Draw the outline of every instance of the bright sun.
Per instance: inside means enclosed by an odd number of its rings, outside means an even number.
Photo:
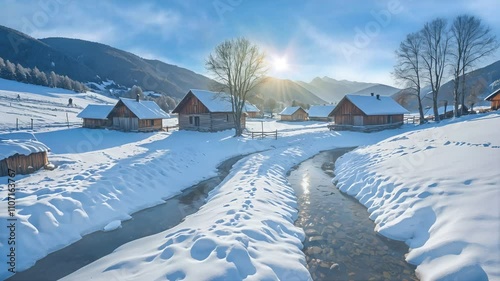
[[[273,64],[276,71],[284,71],[288,69],[288,64],[286,58],[287,57],[276,57],[275,59],[274,57]]]

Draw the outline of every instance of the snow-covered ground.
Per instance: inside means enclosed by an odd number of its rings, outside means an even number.
[[[276,119],[266,118],[247,118],[246,127],[249,131],[257,132],[261,132],[263,128],[264,132],[271,132],[276,130],[280,133],[286,133],[293,132],[302,131],[301,133],[305,133],[304,131],[317,130],[327,130],[328,122],[310,121],[281,121]]]
[[[497,113],[483,116],[467,116],[455,124],[453,120],[444,122],[439,126],[405,133],[370,146],[358,149],[345,155],[336,162],[337,187],[355,197],[366,206],[376,224],[376,230],[390,238],[404,241],[411,247],[406,261],[418,265],[417,274],[424,280],[489,280],[500,280],[500,131],[496,129],[500,124],[500,117]]]
[[[278,140],[266,139],[232,138],[233,131],[210,133],[181,131],[148,133],[134,133],[76,128],[52,130],[34,130],[36,138],[52,149],[48,159],[57,166],[53,171],[41,170],[29,176],[17,176],[16,208],[18,221],[16,231],[17,270],[25,269],[44,256],[77,240],[83,235],[101,229],[110,230],[118,225],[117,220],[126,220],[135,211],[157,204],[199,181],[215,175],[217,164],[233,156],[254,153],[239,161],[224,182],[212,191],[206,205],[172,229],[124,245],[111,254],[68,276],[68,280],[104,279],[119,280],[181,279],[186,280],[306,280],[310,277],[304,265],[302,247],[303,231],[292,224],[297,215],[295,196],[286,179],[286,172],[295,165],[324,149],[375,144],[352,152],[338,162],[337,173],[340,187],[354,195],[368,206],[380,232],[390,237],[407,241],[412,248],[407,260],[419,265],[418,272],[424,280],[461,273],[479,274],[483,269],[492,279],[499,278],[499,214],[498,205],[491,205],[499,199],[498,177],[499,135],[492,128],[499,125],[500,114],[466,116],[459,121],[447,120],[435,127],[431,124],[419,126],[406,125],[400,129],[374,133],[330,132],[322,122],[264,122],[264,130],[280,129]],[[65,93],[51,94],[35,85],[26,95],[41,102],[41,113],[51,112],[51,107],[44,106],[45,97],[66,100]],[[6,232],[0,233],[0,279],[8,276],[5,259],[8,248]],[[1,208],[6,210],[6,177],[0,186]],[[16,90],[2,88],[0,95],[7,94],[17,96]],[[248,120],[259,132],[261,124],[259,120]],[[6,213],[0,212],[1,226],[6,224]],[[78,104],[88,100],[83,98],[74,102]],[[8,107],[0,107],[3,116]],[[2,126],[11,119],[0,120]],[[98,100],[106,98],[96,94]]]

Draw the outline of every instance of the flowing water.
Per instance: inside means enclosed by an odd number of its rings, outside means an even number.
[[[374,230],[375,225],[370,219],[366,208],[354,199],[340,192],[332,183],[334,164],[337,158],[348,151],[347,149],[338,149],[322,152],[310,159],[303,162],[290,173],[289,180],[296,193],[298,200],[299,215],[295,225],[304,229],[306,236],[303,250],[306,255],[307,266],[314,280],[364,280],[419,280],[415,275],[415,267],[405,262],[404,256],[408,251],[408,247],[403,242],[390,240],[378,234]]]
[[[41,259],[32,267],[16,274],[7,280],[57,280],[77,270],[110,253],[121,245],[134,240],[161,232],[173,227],[179,223],[188,215],[196,212],[204,204],[208,193],[226,177],[234,164],[245,156],[238,156],[223,162],[218,168],[218,176],[203,181],[196,185],[185,190],[180,194],[167,200],[161,204],[132,214],[130,220],[122,222],[122,227],[108,232],[99,231],[86,235],[76,242]]]

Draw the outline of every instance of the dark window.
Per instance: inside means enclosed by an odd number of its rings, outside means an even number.
[[[150,126],[154,126],[154,121],[152,118],[150,121]]]
[[[193,116],[189,116],[189,124],[193,124]]]
[[[197,116],[194,118],[195,126],[200,126],[200,118],[201,117]]]
[[[392,117],[394,116],[389,115],[387,119],[387,123],[390,123],[388,124],[393,123],[393,118]]]
[[[229,122],[229,114],[227,114],[226,117],[226,122]]]

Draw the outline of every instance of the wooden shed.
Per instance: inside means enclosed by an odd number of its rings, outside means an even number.
[[[485,98],[486,101],[490,101],[491,103],[491,110],[496,110],[500,109],[500,88],[499,88]]]
[[[408,111],[394,100],[390,97],[379,96],[347,95],[337,104],[331,115],[334,117],[335,124],[331,128],[338,130],[355,130],[366,131],[396,127],[402,125],[404,116]]]
[[[282,121],[306,121],[308,117],[308,113],[301,107],[300,106],[297,106],[293,107],[287,107],[282,111],[279,113]]]
[[[332,113],[335,107],[335,105],[314,105],[309,108],[308,112],[308,116],[309,120],[316,121],[321,121],[328,122],[333,120]]]
[[[76,116],[83,119],[83,128],[104,128],[112,126],[112,120],[109,119],[108,116],[114,106],[112,105],[104,105],[90,104],[81,112]]]
[[[259,117],[260,113],[260,110],[254,105],[250,103],[245,103],[245,111],[247,115],[248,118],[255,118]]]
[[[191,89],[172,112],[173,113],[178,113],[178,122],[180,130],[215,131],[225,130],[234,128],[234,120],[235,116],[233,112],[231,100],[229,95],[224,93],[219,93],[203,90]],[[240,121],[242,128],[245,128],[246,114],[242,114]]]
[[[162,130],[162,120],[171,117],[164,111],[153,101],[147,101],[136,99],[121,98],[113,108],[107,117],[112,121],[112,128],[125,131],[145,131]]]
[[[9,136],[9,134],[4,135],[0,135],[0,177],[7,176],[9,169],[14,170],[16,174],[28,174],[36,171],[48,164],[48,156],[49,148],[44,144],[36,140],[32,134],[26,134],[32,137],[25,137]]]

